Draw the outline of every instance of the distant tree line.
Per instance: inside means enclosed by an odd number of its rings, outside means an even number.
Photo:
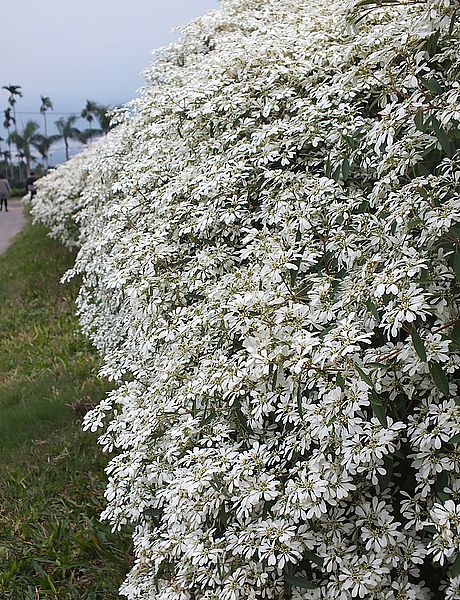
[[[34,162],[38,170],[46,171],[49,167],[49,157],[52,146],[62,140],[64,143],[66,159],[69,159],[69,140],[75,140],[84,144],[90,142],[95,138],[105,134],[110,128],[110,107],[88,99],[80,114],[72,114],[66,117],[61,117],[54,121],[58,133],[48,135],[48,112],[54,109],[51,98],[47,96],[41,96],[40,112],[43,118],[43,129],[35,120],[28,120],[20,130],[18,129],[16,110],[17,99],[23,97],[22,86],[9,84],[1,87],[9,93],[7,108],[3,112],[4,117],[3,126],[7,133],[6,138],[0,137],[0,168],[15,185],[20,185],[29,176]],[[84,129],[77,128],[76,123],[80,116],[87,121],[88,127]],[[38,152],[39,158],[33,152]]]

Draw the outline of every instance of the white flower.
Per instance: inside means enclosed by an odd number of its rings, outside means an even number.
[[[102,357],[101,375],[113,382],[113,392],[85,417],[85,429],[101,430],[99,442],[110,454],[104,516],[115,530],[133,525],[134,563],[120,591],[130,600],[279,600],[287,591],[296,600],[430,600],[432,570],[446,600],[458,597],[458,578],[449,579],[450,567],[460,549],[459,517],[460,456],[454,436],[460,431],[458,325],[460,298],[456,272],[460,230],[458,127],[460,106],[458,25],[454,0],[353,7],[346,0],[221,0],[222,7],[183,28],[181,41],[157,54],[140,97],[121,110],[110,133],[40,181],[32,215],[68,247],[79,247],[75,265],[64,278],[82,278],[77,305],[82,327]],[[313,581],[315,588],[288,585],[287,573]]]

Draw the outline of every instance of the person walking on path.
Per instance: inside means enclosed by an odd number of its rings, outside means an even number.
[[[30,200],[32,200],[35,195],[36,195],[37,191],[35,184],[35,183],[37,179],[35,172],[31,172],[29,177],[28,178],[26,183],[27,187],[27,190],[30,194]]]
[[[5,211],[8,212],[8,200],[11,195],[11,188],[7,179],[2,175],[0,175],[0,212],[2,209],[4,203],[5,207]]]

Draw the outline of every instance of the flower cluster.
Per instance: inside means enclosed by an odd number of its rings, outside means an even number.
[[[84,205],[82,194],[85,184],[91,159],[101,144],[100,140],[83,153],[76,155],[72,160],[60,165],[58,169],[51,171],[46,178],[40,180],[36,183],[40,190],[40,200],[33,204],[33,211],[34,221],[43,223],[50,231],[50,236],[59,240],[69,248],[79,246],[79,238],[80,232],[78,222],[79,214]]]
[[[114,455],[108,466],[107,507],[102,515],[116,528],[134,524],[135,563],[120,591],[131,600],[253,600],[291,598],[295,600],[423,600],[460,597],[460,406],[458,400],[460,357],[460,85],[460,33],[455,0],[350,6],[342,0],[223,0],[221,9],[194,21],[183,30],[181,41],[161,53],[146,74],[147,85],[106,138],[43,180],[32,212],[68,245],[80,245],[73,273],[83,277],[78,306],[82,326],[104,358],[102,375],[114,381],[114,390],[86,418],[86,428],[101,429],[100,444]]]

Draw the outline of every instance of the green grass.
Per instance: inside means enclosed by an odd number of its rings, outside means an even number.
[[[81,431],[81,418],[86,410],[97,403],[109,387],[96,376],[99,365],[98,358],[79,331],[74,314],[78,282],[64,286],[59,283],[60,276],[71,266],[74,257],[58,244],[47,237],[44,228],[29,224],[4,254],[0,255],[0,599],[5,600],[51,599],[58,600],[112,600],[118,598],[117,589],[130,565],[130,543],[128,537],[111,533],[108,527],[97,520],[104,505],[103,492],[105,486],[104,467],[107,458],[102,455],[93,435]]]

